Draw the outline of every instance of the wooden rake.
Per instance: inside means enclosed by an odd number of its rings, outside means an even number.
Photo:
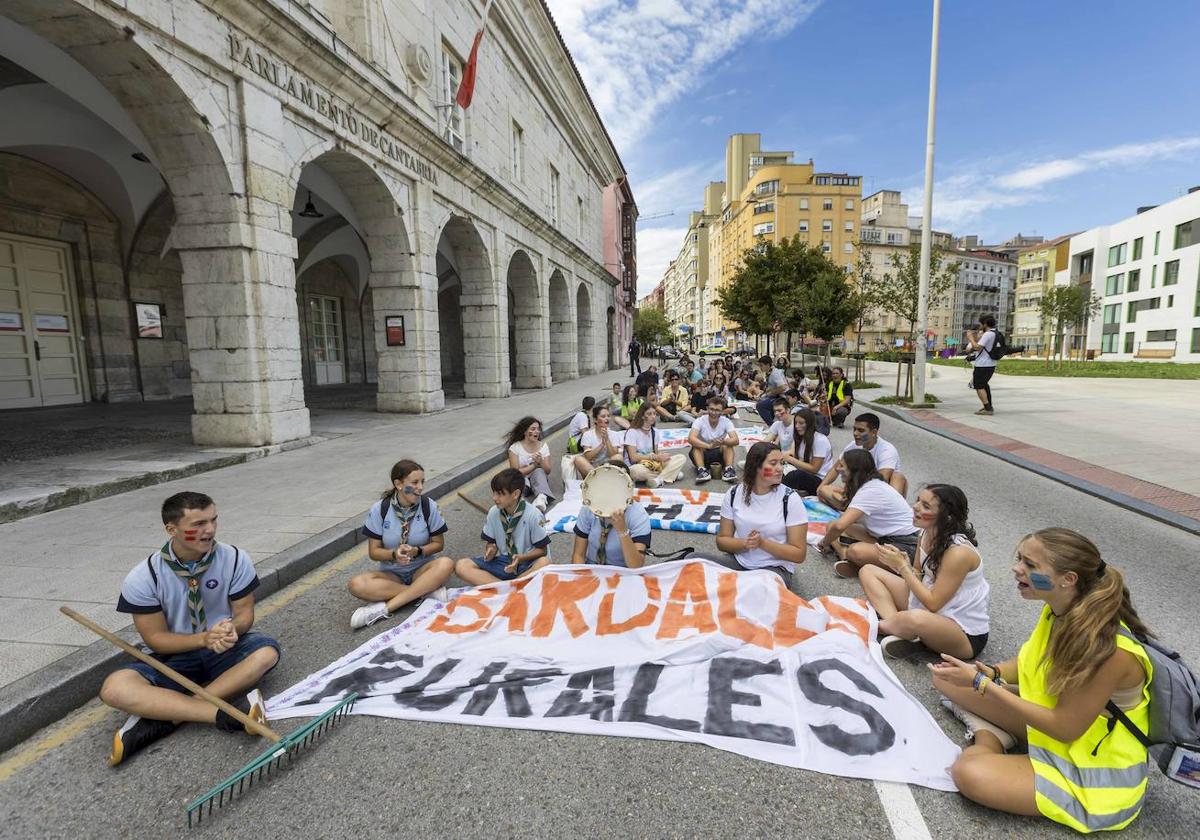
[[[357,698],[357,693],[352,693],[328,710],[305,725],[286,735],[282,735],[252,718],[173,669],[66,606],[60,606],[62,613],[189,690],[196,696],[212,704],[240,722],[248,729],[269,740],[270,746],[241,769],[187,805],[186,810],[189,828],[204,821],[205,809],[210,816],[214,808],[220,809],[256,782],[278,770],[285,758],[290,763],[298,752],[307,747],[350,712]]]

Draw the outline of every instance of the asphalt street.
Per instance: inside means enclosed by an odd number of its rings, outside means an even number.
[[[301,760],[194,832],[195,837],[593,836],[598,837],[764,837],[785,832],[816,838],[923,836],[911,828],[896,832],[874,784],[768,764],[700,745],[415,722],[352,716]],[[881,434],[898,446],[913,489],[932,480],[956,483],[967,492],[992,588],[989,661],[1014,655],[1039,613],[1017,595],[1009,570],[1015,545],[1029,531],[1052,525],[1071,526],[1096,540],[1109,563],[1123,569],[1143,618],[1194,665],[1200,665],[1200,632],[1194,620],[1196,538],[885,416]],[[0,838],[163,836],[185,835],[184,804],[257,754],[259,740],[186,726],[114,770],[104,765],[112,733],[124,718],[94,701],[0,758]],[[347,622],[357,603],[345,590],[346,579],[369,565],[362,545],[260,604],[257,628],[283,641],[284,659],[262,687],[269,696],[334,660],[408,614],[354,633]],[[1003,816],[975,806],[956,795],[914,787],[911,792],[932,837],[1068,837],[1073,833],[1043,820]],[[1200,794],[1165,780],[1154,771],[1143,815],[1122,835],[1131,838],[1172,836],[1200,823]],[[459,557],[477,554],[483,515],[454,495],[440,502],[448,523],[447,553]],[[891,665],[954,740],[961,740],[964,728],[939,707],[926,672],[929,655]],[[857,582],[835,578],[830,563],[811,550],[794,586],[800,595],[858,595]],[[710,551],[708,536],[654,531],[653,549],[664,552],[687,545]],[[491,504],[485,480],[467,486],[471,498]],[[570,535],[557,535],[553,544],[560,558],[569,553]],[[835,452],[849,439],[849,430],[834,430]],[[561,434],[550,442],[556,457],[564,448]],[[693,487],[690,469],[677,486]],[[221,539],[236,543],[239,535],[222,532]],[[723,489],[727,484],[713,480],[705,489]],[[280,721],[284,731],[304,721]]]

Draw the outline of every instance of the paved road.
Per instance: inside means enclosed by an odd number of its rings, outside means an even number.
[[[299,764],[241,801],[194,836],[450,836],[755,837],[798,832],[811,837],[921,837],[910,828],[895,833],[875,784],[767,764],[698,745],[353,717]],[[993,588],[993,632],[986,658],[1014,655],[1037,613],[1017,596],[1007,569],[1020,536],[1044,525],[1070,525],[1096,538],[1110,562],[1127,571],[1135,599],[1148,621],[1195,663],[1200,663],[1200,633],[1193,620],[1194,585],[1187,576],[1196,548],[1195,538],[885,417],[884,436],[897,444],[913,484],[937,479],[956,482],[968,492]],[[109,738],[120,717],[94,702],[0,759],[0,838],[182,835],[184,803],[257,753],[258,742],[192,727],[182,729],[115,771],[104,766]],[[360,547],[261,604],[258,627],[285,641],[285,658],[265,687],[272,694],[359,645],[366,637],[347,628],[354,602],[343,587],[350,574],[367,566]],[[1067,837],[1073,834],[1043,821],[991,814],[953,794],[912,788],[916,805],[932,837]],[[1200,822],[1200,797],[1154,774],[1145,812],[1124,837],[1163,837]],[[476,553],[482,515],[459,500],[447,501],[448,551],[460,557]],[[811,551],[796,587],[802,595],[855,594],[856,584],[835,578],[827,562]],[[925,673],[925,658],[894,665],[898,677],[930,708],[952,738],[961,738],[962,728],[938,707]],[[655,531],[654,549],[667,550],[706,538]],[[471,497],[486,501],[486,487],[476,482]],[[849,438],[846,431],[835,433],[835,446]]]

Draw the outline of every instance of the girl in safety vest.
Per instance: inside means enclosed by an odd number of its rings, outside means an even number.
[[[1149,634],[1132,605],[1121,573],[1105,563],[1094,543],[1068,528],[1049,528],[1025,537],[1019,545],[1013,572],[1022,598],[1045,604],[1034,631],[1016,658],[992,666],[978,661],[971,665],[943,653],[944,662],[931,666],[934,685],[948,698],[942,703],[969,727],[974,741],[951,767],[951,775],[964,796],[988,807],[1021,815],[1041,815],[1081,832],[1122,829],[1134,820],[1143,806],[1148,773],[1147,750],[1133,734],[1104,711],[1110,700],[1144,732],[1149,728],[1149,683],[1154,673],[1144,648],[1126,633]],[[1028,755],[1005,755],[1018,739],[1028,741]]]

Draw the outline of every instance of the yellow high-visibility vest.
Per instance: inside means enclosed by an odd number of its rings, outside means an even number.
[[[1143,804],[1149,768],[1147,749],[1124,725],[1101,714],[1083,735],[1069,743],[1059,741],[1032,727],[1027,727],[1029,754],[1035,774],[1035,791],[1038,808],[1044,816],[1084,833],[1124,828],[1136,818]],[[1018,659],[1019,689],[1021,698],[1048,708],[1056,707],[1059,698],[1048,693],[1045,683],[1050,664],[1045,658],[1055,617],[1047,604],[1032,636],[1021,648]],[[1144,732],[1149,730],[1149,681],[1152,677],[1152,666],[1142,646],[1132,639],[1118,633],[1115,644],[1136,656],[1148,676],[1141,703],[1125,713]]]

